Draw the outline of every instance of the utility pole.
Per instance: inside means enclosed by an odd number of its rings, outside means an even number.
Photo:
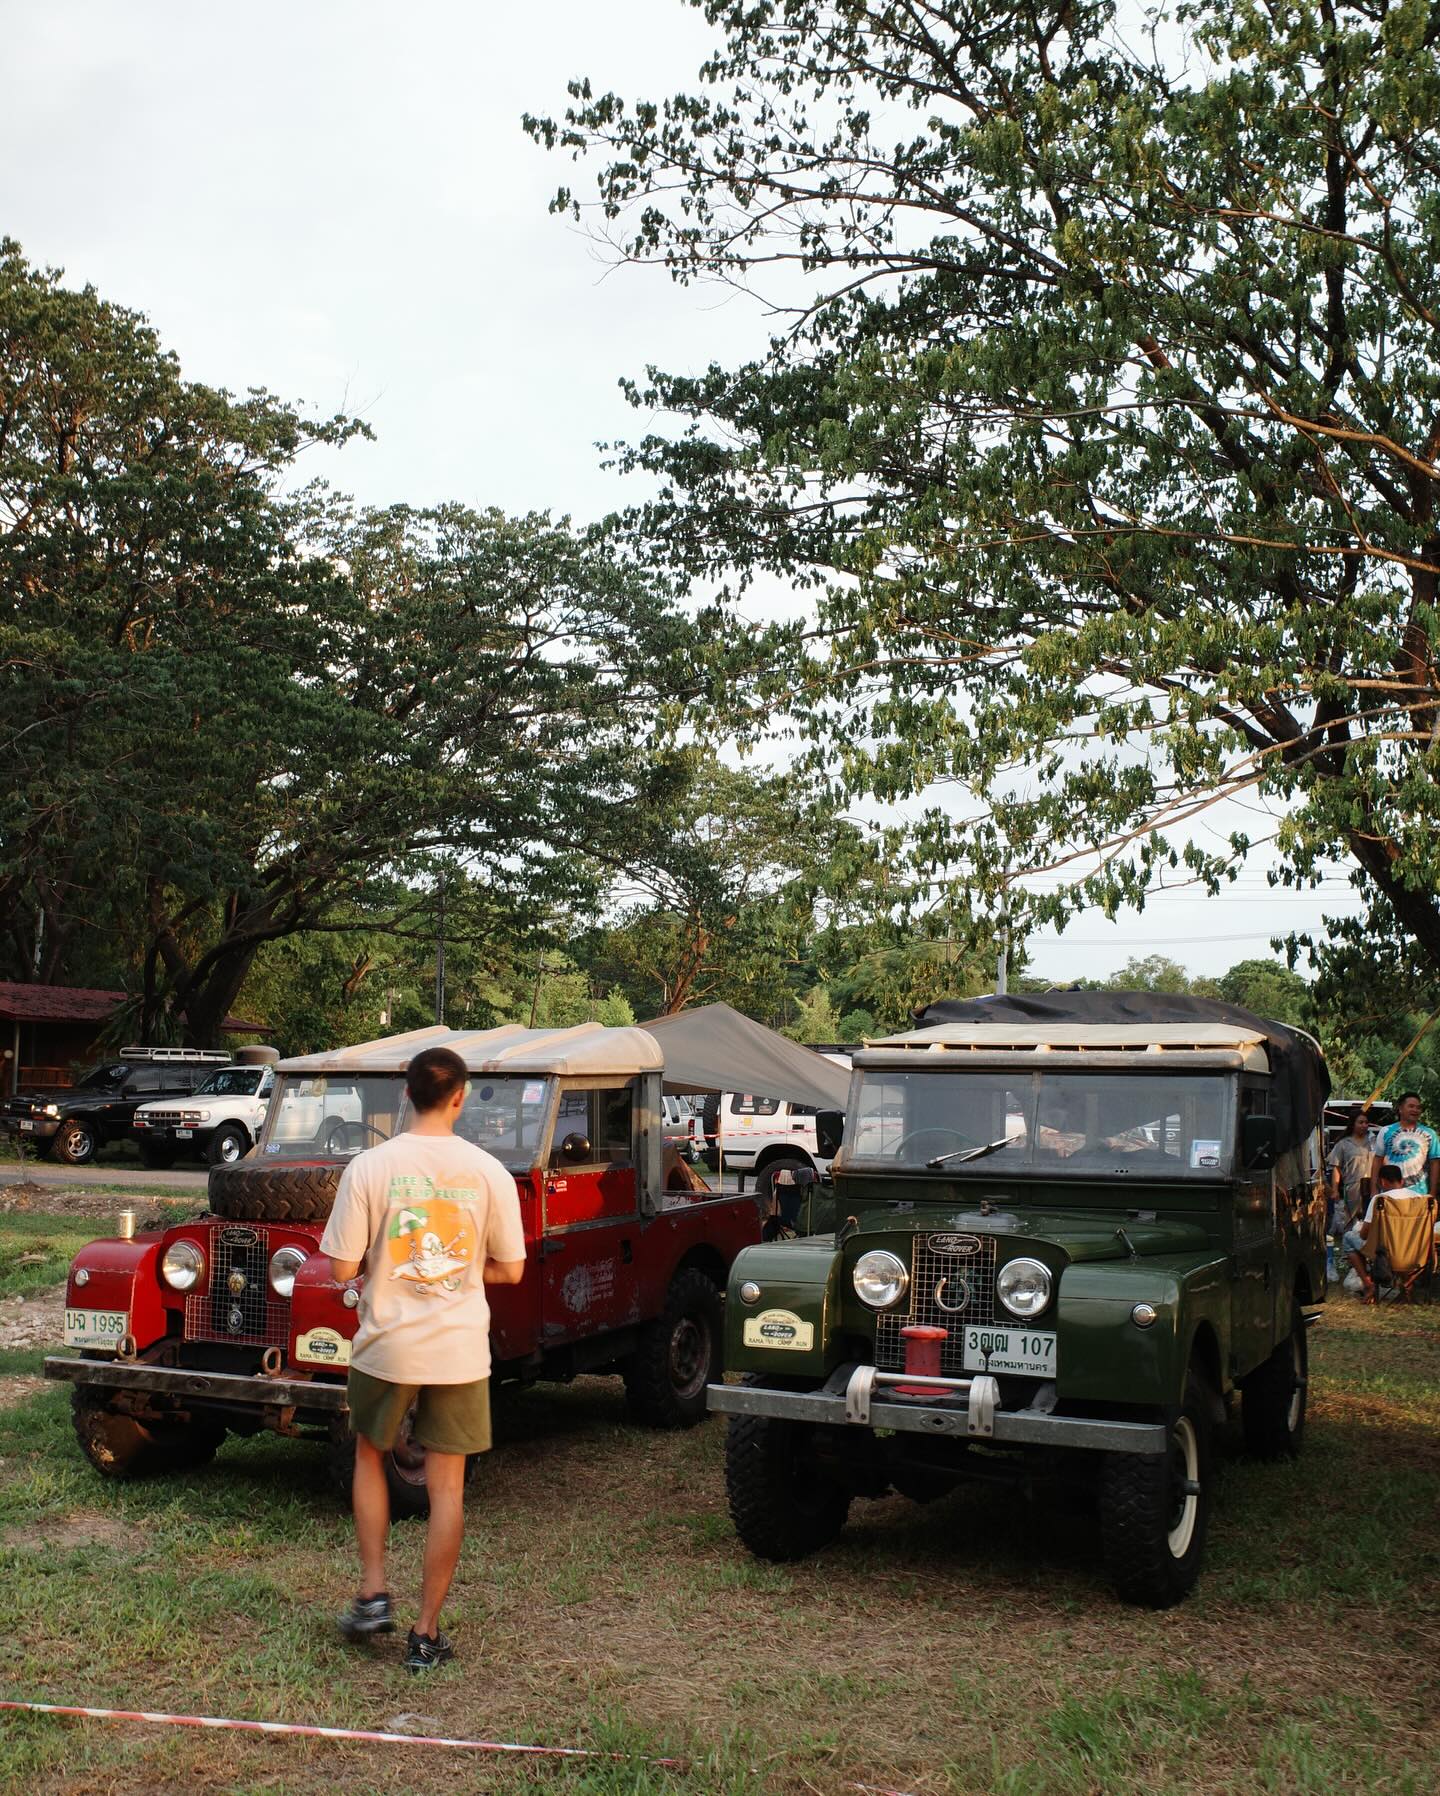
[[[443,1026],[445,1018],[445,913],[446,875],[442,869],[438,881],[437,945],[435,981],[435,1023]]]

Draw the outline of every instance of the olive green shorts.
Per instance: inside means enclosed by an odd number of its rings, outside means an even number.
[[[410,1435],[418,1445],[439,1452],[467,1455],[489,1451],[492,1444],[488,1378],[460,1384],[403,1385],[383,1380],[352,1368],[348,1377],[347,1393],[352,1431],[383,1451],[394,1447],[405,1417],[413,1404],[415,1411]]]

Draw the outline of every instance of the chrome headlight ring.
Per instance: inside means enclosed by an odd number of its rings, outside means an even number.
[[[853,1269],[852,1283],[856,1293],[867,1306],[876,1309],[891,1308],[904,1297],[909,1287],[909,1273],[903,1262],[894,1254],[886,1250],[870,1250],[860,1256]]]
[[[272,1256],[269,1263],[269,1282],[276,1295],[285,1300],[292,1298],[296,1275],[308,1258],[304,1250],[293,1244],[288,1244],[279,1248]]]
[[[1003,1307],[1012,1315],[1022,1320],[1029,1320],[1041,1314],[1049,1304],[1052,1291],[1052,1275],[1049,1268],[1039,1261],[1028,1257],[1020,1257],[1007,1262],[996,1277],[996,1294]]]
[[[203,1280],[206,1268],[204,1250],[195,1242],[186,1238],[180,1238],[170,1243],[164,1253],[161,1263],[161,1276],[168,1286],[177,1291],[188,1291],[197,1287]]]

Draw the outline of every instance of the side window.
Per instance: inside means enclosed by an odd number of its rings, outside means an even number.
[[[751,1094],[735,1094],[732,1103],[733,1114],[744,1116],[775,1116],[780,1108],[780,1101]]]
[[[564,1091],[560,1096],[549,1161],[552,1167],[585,1165],[614,1166],[632,1164],[634,1092],[629,1086],[620,1088]],[[564,1140],[573,1135],[585,1136],[591,1144],[590,1154],[583,1162],[574,1160],[563,1152]]]

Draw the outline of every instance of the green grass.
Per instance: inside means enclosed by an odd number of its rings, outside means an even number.
[[[78,1249],[101,1234],[112,1232],[103,1218],[14,1212],[0,1215],[0,1299],[51,1290],[64,1279],[69,1265]]]
[[[895,1499],[856,1504],[848,1530],[829,1552],[791,1567],[761,1566],[738,1548],[724,1511],[719,1427],[661,1436],[629,1427],[616,1386],[598,1379],[499,1402],[496,1451],[483,1465],[470,1503],[466,1554],[447,1619],[464,1659],[423,1684],[404,1677],[395,1641],[356,1653],[337,1642],[331,1618],[354,1586],[352,1532],[330,1489],[323,1446],[265,1436],[227,1443],[212,1468],[130,1486],[99,1479],[72,1443],[64,1390],[46,1389],[0,1412],[0,1690],[44,1699],[376,1727],[417,1711],[444,1734],[592,1746],[627,1760],[518,1762],[415,1749],[265,1740],[27,1718],[0,1722],[0,1786],[97,1791],[332,1792],[595,1792],[597,1796],[833,1796],[855,1783],[934,1796],[1226,1796],[1231,1792],[1427,1792],[1440,1786],[1434,1695],[1440,1562],[1435,1509],[1440,1457],[1440,1307],[1373,1311],[1343,1304],[1313,1334],[1311,1439],[1298,1463],[1262,1467],[1225,1455],[1203,1582],[1187,1605],[1160,1615],[1120,1607],[1104,1582],[1090,1509],[980,1489],[920,1509]],[[422,1530],[407,1524],[394,1533],[391,1580],[405,1621],[414,1611]],[[644,1761],[673,1754],[686,1762],[675,1772]]]

